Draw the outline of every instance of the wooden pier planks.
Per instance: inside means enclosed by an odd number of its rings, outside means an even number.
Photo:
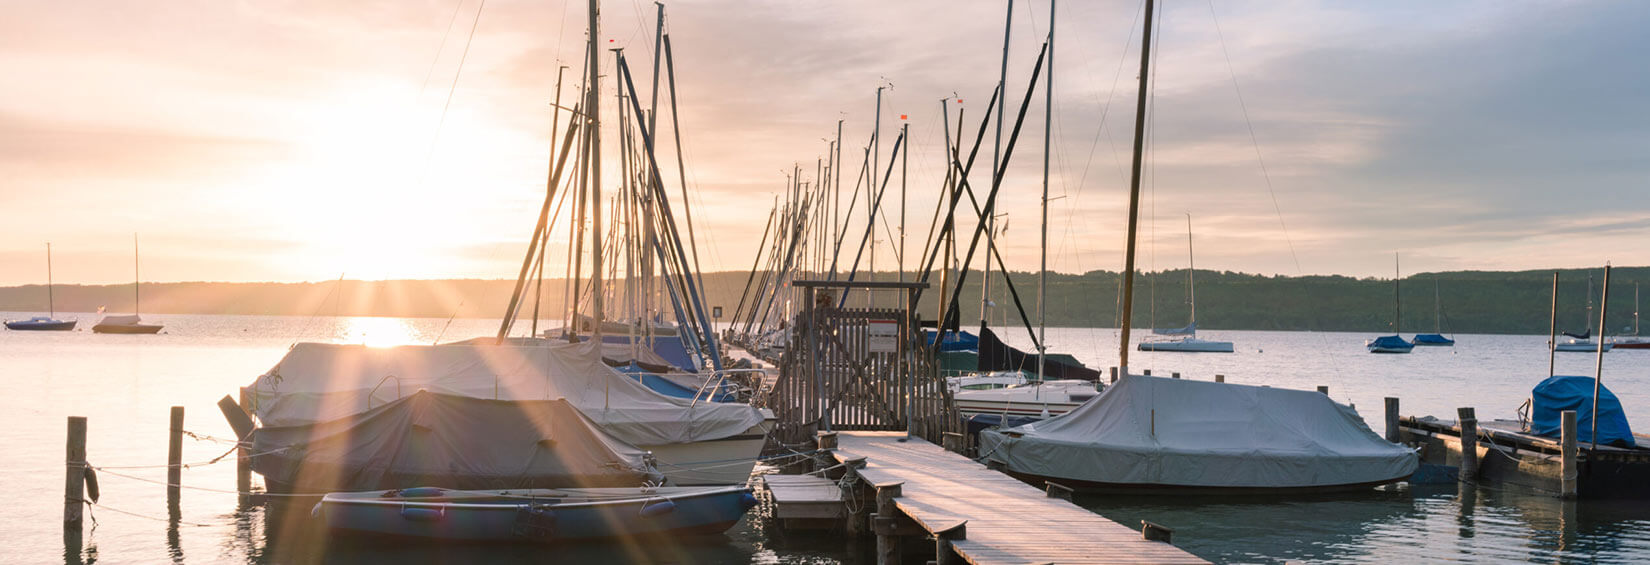
[[[1206,561],[1168,544],[1144,540],[1139,532],[1063,500],[1047,497],[1043,491],[916,437],[902,443],[904,432],[843,432],[838,435],[839,449],[833,454],[840,461],[864,456],[867,465],[857,473],[871,483],[903,482],[902,495],[894,501],[898,509],[931,532],[948,529],[962,520],[966,538],[951,542],[954,550],[970,563],[1202,563]]]
[[[846,513],[842,500],[842,492],[837,482],[830,479],[812,475],[763,475],[762,478],[776,505],[776,517],[783,519],[817,519],[828,518],[839,519],[845,517]]]

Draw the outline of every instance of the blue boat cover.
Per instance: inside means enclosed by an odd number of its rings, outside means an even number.
[[[697,365],[680,336],[654,336],[650,342],[644,337],[637,336],[638,340],[642,341],[641,345],[649,349],[667,361],[676,368],[689,372],[694,371]],[[620,344],[627,345],[631,343],[629,335],[604,335],[603,342],[607,344]],[[579,336],[586,340],[589,336]]]
[[[1382,336],[1375,339],[1369,343],[1369,347],[1396,348],[1407,348],[1413,346],[1396,334],[1389,336]]]
[[[663,395],[677,398],[692,399],[699,393],[696,389],[690,388],[651,372],[639,364],[634,362],[614,368],[630,376],[648,388]],[[720,386],[721,390],[710,396],[712,402],[732,402],[736,400],[732,383],[725,383]]]
[[[979,343],[979,337],[964,331],[945,331],[943,340],[939,344],[939,350],[943,352],[948,351],[973,351],[978,349]],[[930,329],[925,329],[924,333],[927,343],[931,344],[935,343],[935,337],[938,332]]]
[[[1455,341],[1445,337],[1440,334],[1417,334],[1413,341],[1416,344],[1451,344]]]
[[[1543,381],[1532,390],[1532,415],[1531,430],[1538,435],[1557,438],[1561,435],[1561,413],[1565,410],[1574,410],[1577,414],[1578,438],[1591,439],[1593,431],[1592,412],[1594,378],[1579,376],[1553,376]],[[1598,443],[1622,446],[1635,446],[1635,441],[1620,401],[1608,388],[1601,385],[1598,409]]]
[[[1030,374],[1037,374],[1038,364],[1037,356],[1017,349],[1002,342],[991,329],[982,325],[980,335],[981,346],[979,350],[978,371],[1021,371]],[[1045,380],[1062,379],[1078,379],[1090,381],[1098,381],[1102,375],[1098,371],[1076,364],[1063,363],[1045,354],[1044,372],[1040,377]]]
[[[1195,335],[1197,323],[1194,321],[1186,326],[1179,328],[1153,328],[1152,333],[1156,335],[1168,335],[1172,336],[1183,335]]]

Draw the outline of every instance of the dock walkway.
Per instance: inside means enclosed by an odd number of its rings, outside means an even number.
[[[923,528],[926,533],[948,541],[951,550],[968,563],[1202,563],[1206,561],[1166,543],[1144,540],[1141,533],[1062,499],[1049,497],[1041,490],[919,438],[906,439],[904,432],[843,432],[837,435],[838,449],[832,453],[838,462],[846,463],[863,458],[863,466],[856,470],[860,478],[879,488],[895,487],[899,495],[891,500],[897,510]],[[941,564],[952,556],[940,555]]]

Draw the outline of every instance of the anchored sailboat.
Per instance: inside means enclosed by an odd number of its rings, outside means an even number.
[[[1455,340],[1446,337],[1441,334],[1442,329],[1441,322],[1441,302],[1437,279],[1434,279],[1435,285],[1435,332],[1430,334],[1417,334],[1415,338],[1411,340],[1411,344],[1417,346],[1454,346]]]
[[[1401,278],[1399,274],[1398,256],[1395,252],[1395,277],[1393,281],[1394,289],[1394,313],[1393,324],[1394,334],[1389,336],[1383,336],[1372,339],[1366,342],[1366,346],[1369,352],[1376,353],[1396,354],[1401,353],[1410,353],[1415,345],[1403,339],[1399,333],[1399,327],[1401,315],[1400,282]]]
[[[143,324],[140,315],[140,279],[137,237],[134,233],[134,309],[132,315],[106,315],[93,328],[94,333],[123,334],[156,334],[164,327],[159,324]]]
[[[1233,342],[1205,340],[1196,337],[1196,329],[1197,325],[1195,295],[1195,261],[1192,248],[1191,216],[1187,213],[1189,266],[1188,270],[1188,302],[1190,306],[1190,317],[1189,324],[1183,328],[1169,329],[1152,329],[1153,336],[1173,336],[1169,337],[1149,338],[1138,345],[1137,349],[1141,351],[1198,352],[1224,352],[1229,353],[1234,351]]]
[[[1634,322],[1634,331],[1632,336],[1627,336],[1619,337],[1611,341],[1610,344],[1617,348],[1626,349],[1650,349],[1650,338],[1641,337],[1640,333],[1639,300],[1639,285],[1635,283],[1634,288],[1635,305],[1633,314]]]
[[[34,316],[27,320],[15,321],[6,321],[5,326],[9,330],[28,331],[69,331],[74,329],[78,320],[69,320],[65,321],[55,319],[55,301],[53,295],[53,290],[51,260],[51,243],[46,244],[48,284],[47,283],[49,313],[47,317]]]

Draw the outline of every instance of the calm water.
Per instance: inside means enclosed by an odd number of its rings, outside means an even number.
[[[185,489],[177,527],[169,527],[163,486],[150,482],[164,479],[168,406],[186,406],[185,428],[208,439],[184,439],[184,461],[204,463],[230,448],[210,438],[231,436],[214,403],[271,367],[295,341],[329,341],[386,345],[453,340],[494,333],[496,320],[326,318],[153,315],[168,328],[159,336],[108,336],[89,333],[94,315],[81,313],[82,331],[67,333],[0,332],[0,439],[7,448],[0,470],[0,563],[91,562],[543,562],[549,550],[537,547],[436,547],[332,539],[317,531],[305,505],[238,508],[234,494]],[[1353,496],[1280,500],[1107,497],[1081,500],[1085,505],[1128,525],[1146,519],[1175,528],[1177,545],[1211,560],[1240,562],[1467,560],[1650,562],[1650,513],[1634,506],[1564,503],[1547,497],[1486,489],[1463,493],[1445,490],[1394,489]],[[1206,332],[1206,337],[1234,340],[1240,352],[1229,355],[1135,354],[1132,367],[1205,380],[1220,372],[1231,381],[1301,388],[1328,385],[1335,399],[1355,404],[1369,421],[1379,422],[1383,396],[1400,396],[1406,414],[1452,415],[1456,406],[1473,405],[1482,418],[1509,417],[1545,373],[1544,338],[1527,336],[1459,336],[1460,346],[1397,357],[1363,354],[1364,335],[1278,332]],[[850,545],[834,535],[778,533],[756,512],[727,534],[652,545],[594,544],[554,548],[558,562],[793,563],[867,563],[869,544]],[[102,499],[78,548],[67,547],[60,528],[64,423],[67,415],[89,416],[88,458],[102,473]],[[1650,351],[1606,353],[1605,382],[1621,396],[1635,425],[1650,430]],[[1095,367],[1115,365],[1115,330],[1107,329],[1050,329],[1051,350],[1071,353]],[[183,474],[186,486],[233,489],[233,462],[191,465]],[[1592,355],[1559,354],[1560,373],[1592,374]],[[1026,336],[1004,330],[1004,340],[1024,345]],[[0,319],[26,317],[29,313],[0,313]]]

